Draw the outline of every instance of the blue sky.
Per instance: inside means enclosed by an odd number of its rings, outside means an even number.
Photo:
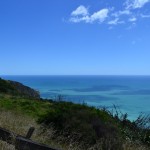
[[[0,74],[3,75],[150,75],[150,14],[150,0],[1,0],[0,3]]]

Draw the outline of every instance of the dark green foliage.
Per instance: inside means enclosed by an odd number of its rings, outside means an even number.
[[[22,84],[18,82],[6,80],[4,80],[0,78],[0,93],[8,94],[11,95],[23,97],[33,99],[40,99],[40,96],[38,91],[36,91],[33,89]]]
[[[85,149],[93,145],[99,141],[101,141],[101,145],[103,150],[111,149],[112,150],[121,150],[122,148],[122,141],[127,139],[131,141],[136,143],[137,141],[140,143],[147,144],[145,145],[150,145],[150,116],[144,117],[142,115],[135,121],[132,122],[126,118],[129,116],[126,114],[122,114],[116,107],[115,109],[115,113],[110,112],[106,109],[98,109],[84,105],[82,105],[70,103],[60,101],[58,102],[54,102],[52,107],[51,108],[46,114],[41,116],[38,121],[38,122],[43,124],[48,128],[49,125],[53,125],[57,131],[55,136],[63,135],[65,139],[70,140],[70,139],[75,142],[83,143]]]
[[[15,89],[9,82],[9,81],[4,80],[0,78],[0,93],[5,93],[10,94],[8,93],[16,94],[17,91]]]
[[[57,131],[58,136],[59,135],[63,135],[70,138],[75,141],[81,141],[84,143],[85,147],[90,145],[94,145],[95,144],[97,140],[105,138],[110,140],[111,141],[117,139],[119,140],[118,136],[119,132],[116,126],[115,126],[113,118],[106,112],[101,110],[99,110],[93,107],[89,107],[85,105],[82,105],[64,102],[56,102],[53,104],[53,108],[49,110],[49,112],[45,115],[40,117],[39,121],[37,122],[47,125],[53,124]]]
[[[137,118],[138,119],[132,122],[132,124],[129,120],[128,123],[129,124],[127,124],[125,129],[126,131],[130,131],[130,135],[129,133],[128,136],[132,141],[136,141],[138,140],[150,146],[150,116],[141,115]]]
[[[131,121],[127,119],[128,114],[123,114],[119,111],[118,111],[116,107],[115,108],[116,113],[113,115],[118,125],[118,128],[119,126],[121,132],[125,139],[129,139],[131,141],[137,141],[142,142],[142,143],[147,145],[150,146],[150,116],[148,115],[140,114],[138,118],[134,121]]]

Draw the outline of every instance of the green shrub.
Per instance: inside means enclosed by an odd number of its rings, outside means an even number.
[[[9,84],[9,82],[0,78],[0,93],[15,93],[16,92],[14,87],[13,86]]]
[[[47,114],[44,115],[39,118],[38,122],[48,126],[52,124],[55,128],[57,130],[56,134],[59,135],[57,136],[62,135],[69,138],[74,141],[80,142],[81,141],[84,143],[85,147],[90,145],[94,145],[95,144],[97,140],[106,138],[107,139],[119,139],[119,132],[117,128],[112,122],[113,122],[113,118],[106,112],[101,110],[99,110],[93,107],[89,107],[85,105],[82,105],[64,102],[55,102],[52,107]]]

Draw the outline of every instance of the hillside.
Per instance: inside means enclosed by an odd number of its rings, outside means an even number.
[[[31,98],[36,99],[40,99],[40,96],[38,91],[36,91],[33,89],[18,82],[8,80],[4,80],[0,78],[0,93],[8,94],[13,95],[17,95],[23,97]]]
[[[10,81],[6,81],[1,79],[0,82],[0,114],[0,126],[7,129],[12,130],[21,135],[25,133],[28,128],[32,125],[36,127],[36,131],[32,138],[37,141],[59,148],[66,150],[146,150],[150,149],[150,129],[149,131],[150,119],[146,116],[141,116],[136,120],[132,122],[127,119],[127,114],[121,114],[115,107],[113,113],[106,109],[99,109],[92,107],[90,107],[85,104],[76,104],[69,102],[65,102],[60,99],[60,96],[56,101],[41,99],[35,99],[35,95],[28,94],[33,92],[34,90],[22,85],[22,84]],[[29,91],[28,93],[25,93],[24,90]],[[20,89],[16,89],[20,87],[21,85]],[[7,150],[6,148],[3,149]]]

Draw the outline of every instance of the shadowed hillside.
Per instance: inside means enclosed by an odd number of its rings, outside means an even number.
[[[4,80],[0,78],[0,93],[10,94],[13,95],[17,95],[23,97],[31,98],[36,99],[40,99],[40,97],[39,92],[34,90],[35,89],[31,89],[31,88],[24,85],[18,82],[8,80]]]

